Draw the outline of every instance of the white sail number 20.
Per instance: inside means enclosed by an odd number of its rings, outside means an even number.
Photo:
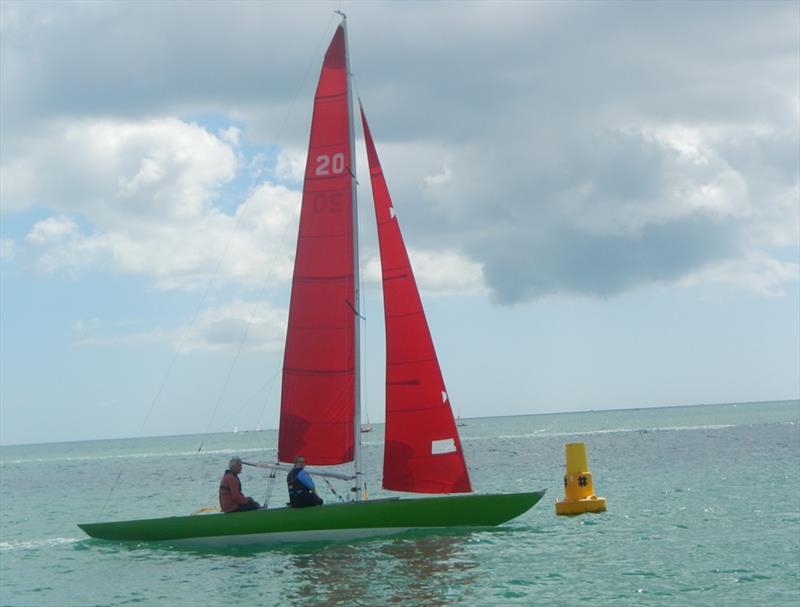
[[[324,176],[337,175],[343,173],[345,168],[345,156],[342,152],[331,155],[333,156],[323,154],[316,157],[316,163],[315,176]]]

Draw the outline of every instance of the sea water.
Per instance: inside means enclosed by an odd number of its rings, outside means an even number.
[[[27,606],[114,605],[535,605],[799,605],[800,594],[800,401],[777,402],[469,419],[460,431],[475,490],[482,492],[509,492],[548,489],[546,497],[528,513],[498,529],[440,533],[419,533],[347,543],[296,544],[265,548],[203,550],[88,540],[75,523],[187,514],[215,503],[219,479],[231,454],[240,454],[245,460],[270,461],[275,457],[275,431],[3,447],[0,451],[2,514],[0,518],[0,604]],[[571,517],[556,517],[553,502],[563,496],[564,443],[586,442],[597,493],[608,498],[608,512]],[[273,487],[263,471],[247,467],[241,476],[246,493],[276,506],[286,501],[284,480]],[[370,498],[380,497],[382,427],[376,424],[374,432],[363,435]],[[338,499],[318,477],[321,495],[329,502]],[[333,488],[341,495],[347,491],[340,483]]]

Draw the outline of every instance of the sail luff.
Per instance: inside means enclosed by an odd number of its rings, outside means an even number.
[[[378,232],[383,285],[386,332],[386,419],[383,478],[383,487],[392,490],[426,493],[446,493],[471,492],[471,486],[456,425],[411,265],[363,108],[361,115],[366,144]]]

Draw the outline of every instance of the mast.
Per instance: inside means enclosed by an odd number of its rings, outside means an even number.
[[[351,180],[353,236],[353,260],[354,294],[353,310],[356,316],[354,323],[354,419],[353,427],[354,435],[355,501],[361,501],[362,474],[360,437],[361,419],[361,384],[360,339],[360,282],[359,259],[358,218],[356,170],[356,153],[354,141],[353,101],[352,96],[352,76],[350,62],[346,15],[340,11],[334,11],[342,17],[342,26],[344,31],[347,83],[350,159],[351,164],[349,168]]]

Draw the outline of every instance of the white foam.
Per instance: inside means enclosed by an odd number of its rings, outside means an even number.
[[[22,550],[44,548],[67,544],[71,544],[87,538],[70,538],[58,537],[39,540],[22,540],[0,541],[0,552],[14,550]]]
[[[549,432],[545,430],[540,430],[536,432],[530,433],[499,435],[497,438],[503,439],[522,438],[557,437],[591,435],[597,435],[619,433],[644,433],[674,431],[685,431],[708,430],[722,429],[736,427],[734,424],[712,424],[710,425],[686,426],[672,426],[653,428],[618,428],[595,430],[560,432]],[[476,437],[471,439],[461,439],[464,440],[492,440],[496,437]]]
[[[96,461],[120,459],[141,458],[170,457],[184,457],[198,455],[197,449],[192,451],[170,452],[121,453],[115,454],[93,455],[68,456],[48,458],[29,458],[0,461],[0,465],[39,463],[64,462],[75,461]],[[269,448],[260,447],[247,449],[233,448],[229,448],[210,450],[203,450],[198,454],[207,455],[230,455],[246,453],[275,452],[277,448]]]

